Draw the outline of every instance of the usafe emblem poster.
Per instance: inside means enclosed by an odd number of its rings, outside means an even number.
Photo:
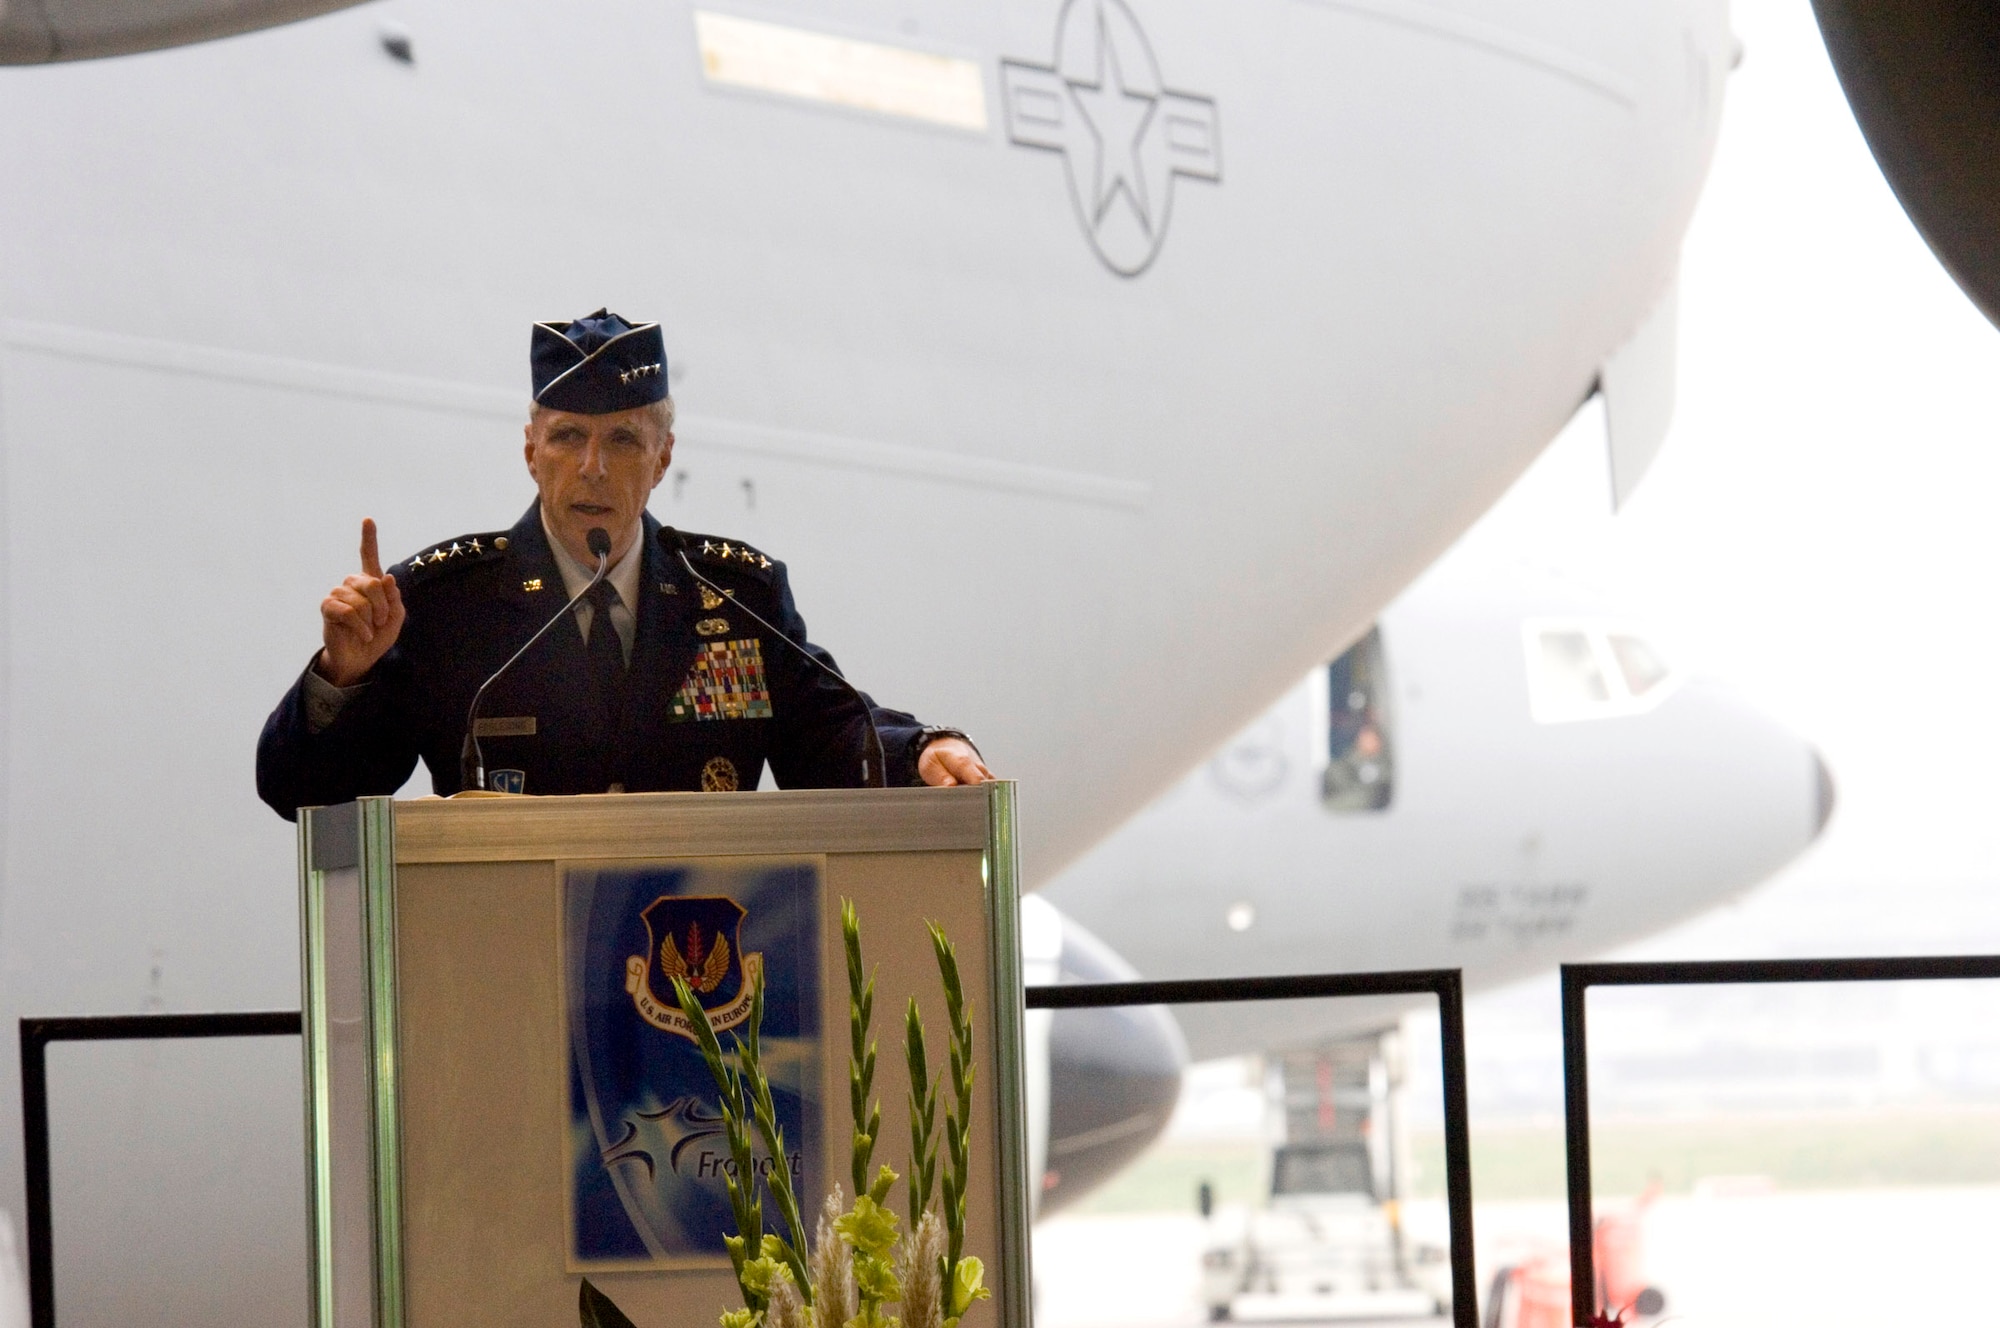
[[[675,996],[673,978],[693,988],[728,1057],[751,1014],[752,980],[761,973],[765,993],[760,1045],[788,1156],[774,1161],[759,1142],[755,1166],[785,1165],[803,1195],[822,1191],[820,918],[823,864],[818,858],[730,859],[564,865],[564,980],[568,1050],[568,1255],[572,1270],[730,1266],[723,1239],[734,1230],[726,1184],[734,1167],[724,1135],[716,1085]]]

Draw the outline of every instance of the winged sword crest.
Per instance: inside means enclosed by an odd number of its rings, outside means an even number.
[[[740,925],[747,911],[736,900],[721,896],[659,896],[639,914],[648,931],[648,950],[626,959],[626,989],[640,1015],[656,1029],[694,1039],[693,1027],[679,1008],[673,985],[676,979],[685,981],[699,996],[713,1026],[719,1033],[743,1021],[749,1013],[751,985],[746,976],[758,972],[762,956],[741,954]]]
[[[671,933],[661,943],[659,959],[661,970],[669,982],[677,978],[686,980],[697,993],[706,994],[715,990],[728,972],[731,949],[727,936],[714,936],[704,957],[702,946],[705,942],[698,922],[690,925],[687,956],[683,958]]]

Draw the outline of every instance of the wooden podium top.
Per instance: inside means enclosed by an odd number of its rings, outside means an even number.
[[[980,850],[990,843],[992,791],[986,787],[957,787],[709,793],[665,793],[459,799],[425,798],[393,802],[394,860],[399,864],[815,852],[867,852]],[[359,804],[313,810],[313,867],[322,871],[357,865],[358,841],[351,827]]]

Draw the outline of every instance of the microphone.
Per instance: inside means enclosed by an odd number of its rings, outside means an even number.
[[[482,683],[469,706],[461,752],[461,785],[469,789],[484,789],[486,780],[482,749],[476,734],[477,716],[486,691],[533,646],[605,578],[608,572],[611,541],[603,527],[593,527],[586,534],[586,547],[598,560],[597,569],[589,584],[550,618],[536,633]],[[609,628],[608,620],[603,626]]]
[[[864,754],[862,773],[864,784],[886,789],[886,762],[881,736],[870,705],[865,697],[836,669],[811,652],[802,644],[786,634],[696,570],[687,553],[685,536],[673,527],[662,525],[661,534],[691,577],[717,594],[727,596],[731,603],[821,671],[831,677],[858,702],[867,721],[874,755],[872,782],[868,757]]]

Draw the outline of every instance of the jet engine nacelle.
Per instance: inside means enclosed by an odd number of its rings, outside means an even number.
[[[2000,46],[1993,41],[1993,11],[1983,0],[1930,0],[1922,4],[1894,4],[1873,0],[1814,0],[1815,11],[1837,74],[1873,154],[1904,209],[1948,272],[1989,319],[2000,325],[2000,153],[1995,153],[1995,126],[2000,124]]]
[[[40,0],[34,5],[0,6],[0,64],[35,64],[133,54],[251,32],[347,8],[360,0]]]
[[[1039,1176],[1037,1218],[1072,1204],[1109,1180],[1154,1142],[1168,1124],[1179,1097],[1188,1049],[1178,1024],[1166,1007],[1158,1005],[1033,1012],[1028,1033],[1031,1174]],[[1129,981],[1139,976],[1133,967],[1103,942],[1037,896],[1022,901],[1023,947],[1028,979],[1032,984]]]

